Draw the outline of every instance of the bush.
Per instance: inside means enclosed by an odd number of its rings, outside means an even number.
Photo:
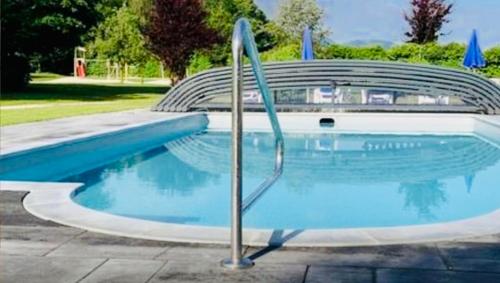
[[[129,77],[150,78],[160,78],[161,76],[161,72],[160,63],[158,60],[153,58],[149,58],[145,63],[142,63],[133,65],[129,65],[129,69],[128,74]]]
[[[379,46],[368,46],[370,47],[366,47],[352,48],[351,54],[354,59],[371,60],[387,60],[388,56],[387,51],[383,48]]]
[[[376,60],[385,60],[396,61],[419,64],[428,64],[459,69],[464,69],[462,65],[463,58],[466,51],[466,45],[458,43],[450,43],[445,45],[441,45],[434,43],[430,43],[422,45],[411,43],[402,44],[394,46],[388,49],[384,49],[380,46],[366,47],[355,47],[333,44],[321,48],[317,54],[319,59],[353,59]],[[479,71],[489,77],[500,77],[500,45],[487,50],[484,54],[488,66]],[[296,60],[301,57],[297,56]]]
[[[345,59],[395,61],[418,64],[429,64],[439,66],[464,70],[462,63],[464,55],[466,51],[466,45],[459,43],[451,43],[443,45],[435,43],[430,43],[421,45],[413,43],[405,43],[386,49],[380,46],[371,46],[359,47],[335,44],[320,46],[315,46],[315,58],[320,59]],[[290,44],[278,46],[268,51],[261,53],[260,57],[263,62],[282,61],[292,61],[301,59],[301,48],[300,43],[288,43]],[[485,51],[484,54],[488,66],[480,70],[481,73],[489,77],[500,77],[500,46],[496,46]],[[210,68],[213,66],[208,56],[197,54],[192,58],[188,73],[193,74]],[[245,64],[249,63],[249,59],[245,57]]]
[[[387,53],[388,53],[388,59],[392,61],[413,62],[413,63],[418,62],[422,62],[423,60],[421,55],[422,53],[422,48],[419,44],[409,43],[395,46],[389,49]]]
[[[90,60],[86,62],[86,74],[87,76],[100,77],[106,77],[108,74],[108,69],[105,60]]]
[[[297,44],[288,44],[290,45],[285,45],[279,46],[273,49],[268,51],[261,54],[261,60],[264,61],[274,62],[281,61],[286,61],[299,60],[301,57],[301,50],[299,45]]]
[[[336,44],[332,44],[320,49],[318,56],[319,59],[351,59],[354,57],[353,50],[355,48]]]
[[[462,64],[463,58],[465,54],[466,50],[466,45],[457,43],[452,43],[445,45],[441,46],[441,51],[443,55],[444,59],[444,61],[453,61],[460,62],[460,67]]]
[[[487,61],[487,65],[483,70],[482,68],[482,73],[486,74],[487,76],[492,77],[500,78],[500,46],[496,46],[485,51],[484,56],[485,54],[485,60]]]

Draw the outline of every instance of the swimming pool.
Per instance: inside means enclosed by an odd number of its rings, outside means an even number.
[[[500,208],[500,148],[474,136],[436,135],[338,134],[334,133],[312,134],[285,134],[286,145],[284,171],[279,180],[244,217],[244,227],[267,229],[320,229],[397,226],[434,223],[459,220],[486,214]],[[81,205],[94,209],[123,216],[181,224],[229,227],[230,157],[230,133],[209,131],[178,139],[144,152],[70,178],[63,181],[86,183],[72,195],[74,200]],[[244,136],[244,194],[252,191],[273,169],[274,140],[271,133],[247,132]]]
[[[279,115],[285,132],[285,161],[283,175],[243,217],[245,244],[266,245],[270,242],[294,246],[334,246],[390,244],[454,239],[500,232],[500,191],[500,125],[497,120],[475,115],[451,114],[381,114],[341,113],[326,115],[322,113],[284,114]],[[229,238],[230,156],[229,113],[189,115],[112,132],[2,156],[1,180],[30,182],[2,182],[2,189],[8,187],[31,191],[23,200],[25,208],[36,216],[87,230],[148,239],[208,243],[227,243]],[[250,193],[273,169],[273,143],[265,115],[257,113],[245,115],[243,195]],[[324,128],[319,121],[325,117],[333,118],[336,126]]]

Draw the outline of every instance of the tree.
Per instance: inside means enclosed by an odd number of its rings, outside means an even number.
[[[83,1],[79,0],[31,0],[26,2],[30,3],[27,8],[31,10],[29,13],[29,20],[25,18],[20,20],[29,22],[29,31],[31,35],[28,42],[23,46],[26,51],[41,59],[39,63],[44,70],[60,73],[69,73],[73,71],[73,64],[72,60],[74,47],[82,44],[84,35],[103,18],[96,8],[100,0]],[[11,12],[17,14],[16,10]]]
[[[89,0],[85,1],[79,0],[2,0],[1,7],[1,35],[2,89],[23,87],[29,82],[30,61],[36,60],[36,64],[41,66],[43,70],[61,73],[69,73],[73,71],[73,64],[72,59],[74,47],[82,44],[84,37],[90,29],[98,23],[103,17],[100,11],[119,0]]]
[[[145,41],[140,29],[140,17],[133,13],[128,7],[124,5],[97,27],[95,34],[95,41],[91,44],[89,49],[99,57],[109,59],[119,64],[121,73],[122,81],[124,77],[124,66],[127,64],[137,64],[142,68],[150,56],[145,47]]]
[[[434,42],[438,40],[439,36],[444,35],[440,31],[443,25],[444,24],[449,22],[448,16],[452,11],[453,4],[447,4],[445,0],[411,0],[412,11],[410,15],[406,13],[404,15],[405,20],[407,21],[410,27],[410,30],[404,34],[408,37],[408,42],[416,43],[420,44],[425,43]]]
[[[129,7],[133,14],[135,14],[138,18],[139,16],[139,20],[141,27],[141,28],[145,26],[147,24],[149,15],[153,6],[153,0],[128,0],[127,2],[127,6]]]
[[[280,37],[281,41],[298,40],[302,37],[303,31],[307,27],[314,31],[315,39],[317,40],[324,41],[331,32],[323,26],[322,21],[324,14],[323,9],[318,6],[316,0],[283,0],[280,5],[277,19],[276,20],[277,26],[282,29],[285,35],[285,39]]]
[[[202,7],[200,0],[155,0],[155,1],[150,17],[150,21],[146,27],[145,34],[147,41],[147,45],[152,52],[157,55],[169,70],[171,79],[173,84],[185,77],[186,69],[189,64],[191,58],[196,51],[206,49],[212,46],[220,40],[218,33],[213,29],[209,27],[206,21],[207,14]]]
[[[213,47],[208,55],[212,63],[219,66],[226,65],[231,53],[231,38],[234,25],[238,18],[245,17],[250,21],[255,38],[258,50],[262,52],[270,49],[276,45],[276,40],[270,29],[271,24],[267,19],[265,15],[252,0],[204,0],[203,5],[208,14],[207,22],[210,27],[218,31],[221,37],[220,43]]]
[[[28,47],[32,33],[30,27],[32,22],[24,20],[31,17],[31,11],[28,3],[21,1],[2,1],[1,6],[1,86],[2,90],[9,89],[16,89],[27,85],[30,79],[29,73],[30,69],[29,61],[29,57],[32,52]]]
[[[115,14],[117,9],[124,5],[125,2],[130,3],[128,2],[138,1],[140,0],[98,0],[95,8],[97,12],[101,15],[101,19],[99,20],[103,20]],[[151,1],[153,0],[148,0]]]

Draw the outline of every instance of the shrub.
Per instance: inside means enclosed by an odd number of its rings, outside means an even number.
[[[353,51],[354,47],[352,47],[341,45],[335,44],[331,44],[321,49],[318,58],[323,59],[349,59],[353,58]]]
[[[398,45],[393,47],[388,50],[388,59],[392,61],[397,61],[410,62],[421,61],[422,48],[420,45],[412,43],[407,43],[409,44]]]
[[[89,60],[86,64],[86,72],[87,76],[102,77],[106,77],[108,73],[108,69],[106,65],[106,61],[102,60]]]
[[[485,58],[487,62],[487,66],[483,69],[482,68],[482,73],[486,74],[487,76],[492,77],[500,78],[500,46],[496,46],[492,48],[491,48],[484,52]]]
[[[364,47],[352,48],[352,57],[356,59],[369,60],[386,60],[388,59],[388,55],[385,49],[379,46],[367,46],[369,47]]]
[[[279,46],[269,51],[265,52],[261,54],[261,60],[264,61],[285,61],[300,60],[301,56],[301,52],[300,47],[298,44],[293,43],[291,44]]]

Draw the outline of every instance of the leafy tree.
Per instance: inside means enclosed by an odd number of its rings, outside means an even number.
[[[148,17],[151,12],[153,5],[153,0],[128,0],[127,2],[127,6],[129,7],[133,14],[135,14],[139,19],[139,20],[141,27],[143,27],[147,24],[148,20]]]
[[[96,36],[95,41],[91,44],[89,49],[93,52],[97,54],[97,57],[106,58],[118,63],[120,66],[122,81],[124,77],[124,66],[127,64],[138,64],[141,69],[150,56],[145,47],[145,40],[139,29],[140,22],[140,18],[131,11],[128,7],[124,5],[112,16],[108,17],[105,21],[100,24],[96,31]]]
[[[147,41],[147,45],[151,51],[161,59],[170,72],[170,78],[174,84],[179,80],[185,77],[186,69],[189,64],[191,58],[196,51],[206,49],[212,46],[220,40],[216,31],[208,26],[206,20],[207,14],[202,7],[200,0],[155,0],[155,1],[150,17],[150,21],[146,27],[145,32]]]
[[[33,51],[29,46],[32,35],[31,27],[32,23],[25,20],[31,17],[31,12],[29,3],[21,1],[2,1],[1,6],[1,89],[16,89],[24,86],[30,81],[29,70],[30,72],[29,57]]]
[[[210,57],[210,61],[217,65],[226,65],[229,60],[231,52],[231,40],[234,24],[238,18],[243,17],[247,18],[251,23],[257,46],[260,52],[268,50],[275,46],[276,40],[271,30],[272,23],[268,21],[264,13],[256,6],[252,0],[205,0],[202,5],[208,14],[207,22],[209,26],[217,31],[221,37],[220,43],[213,47],[206,55]]]
[[[304,30],[307,26],[312,29],[317,40],[324,41],[330,32],[323,26],[322,21],[325,12],[319,6],[315,0],[283,0],[280,5],[277,19],[276,20],[277,26],[281,28],[287,38],[281,38],[282,41],[299,40],[302,36]]]
[[[140,1],[138,0],[101,0],[97,1],[95,9],[101,16],[100,20],[102,21],[102,20],[115,14],[117,9],[118,9],[126,3],[134,1]]]
[[[445,34],[439,32],[444,24],[449,22],[447,17],[452,11],[453,4],[447,4],[445,0],[411,0],[412,11],[410,15],[406,13],[404,16],[410,27],[410,30],[404,34],[408,37],[408,42],[417,43],[419,44],[433,42],[437,41],[438,37]]]
[[[200,53],[196,53],[192,56],[190,64],[188,68],[189,75],[191,75],[202,71],[207,70],[213,67],[213,65],[208,55]]]
[[[53,0],[1,0],[1,40],[2,81],[2,89],[8,88],[21,87],[29,82],[30,61],[34,61],[44,70],[59,73],[69,73],[73,71],[72,59],[74,47],[82,44],[86,33],[104,17],[101,13],[106,7],[117,4],[113,2],[123,0]]]

